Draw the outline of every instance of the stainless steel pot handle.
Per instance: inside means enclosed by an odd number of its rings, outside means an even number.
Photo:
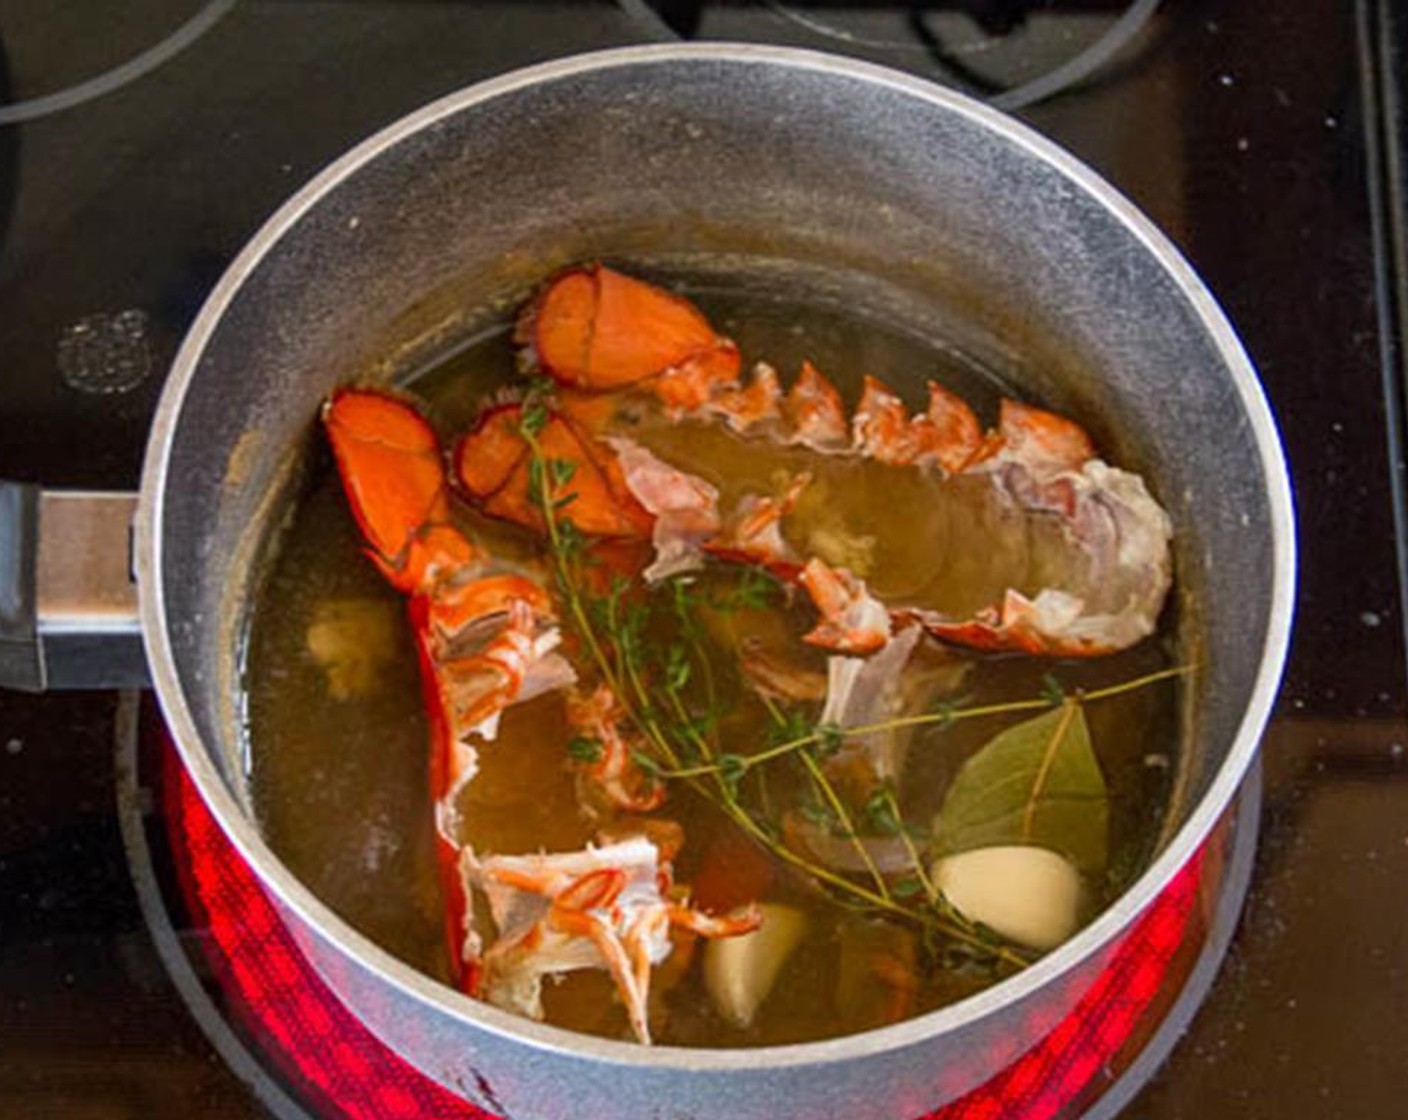
[[[141,687],[149,684],[132,562],[132,526],[138,496],[126,492],[48,491],[34,485],[0,481],[0,687],[36,691],[47,689]]]

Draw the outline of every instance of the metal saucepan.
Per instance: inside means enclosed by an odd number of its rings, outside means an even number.
[[[635,47],[553,62],[491,80],[425,107],[362,144],[310,182],[267,223],[225,274],[196,320],[170,374],[150,438],[137,520],[136,571],[149,672],[187,767],[221,825],[278,902],[298,940],[335,991],[386,1042],[430,1076],[491,1110],[516,1117],[805,1116],[900,1119],[928,1111],[979,1084],[1033,1044],[1077,1002],[1124,932],[1184,864],[1232,799],[1254,754],[1281,671],[1290,624],[1294,571],[1291,495],[1273,421],[1233,331],[1187,263],[1129,203],[1077,161],[1008,117],[911,77],[839,58],[750,45]],[[318,403],[343,380],[405,374],[504,310],[556,266],[592,257],[692,268],[843,305],[961,348],[1038,398],[1088,424],[1112,457],[1142,470],[1175,521],[1179,638],[1202,668],[1184,690],[1180,792],[1158,858],[1117,903],[1071,941],[1014,978],[961,1003],[889,1028],[819,1043],[738,1052],[656,1048],[586,1037],[504,1014],[413,971],[348,926],[285,869],[259,835],[246,789],[239,705],[241,638],[261,552],[314,446]]]

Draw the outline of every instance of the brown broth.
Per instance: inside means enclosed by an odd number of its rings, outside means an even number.
[[[359,930],[411,965],[443,980],[448,975],[426,771],[428,736],[413,646],[400,598],[365,559],[333,469],[324,463],[278,544],[248,633],[246,678],[251,787],[261,826],[274,850],[309,887]],[[895,949],[895,926],[851,915],[782,872],[768,896],[806,912],[811,933],[791,958],[749,1030],[734,1029],[719,1017],[702,987],[698,960],[662,995],[652,1020],[658,1043],[709,1047],[793,1043],[879,1026],[886,1016],[855,962],[874,948]],[[690,293],[722,331],[738,339],[747,361],[764,355],[789,377],[805,355],[834,377],[852,403],[863,372],[900,381],[934,376],[966,397],[990,421],[1001,385],[954,354],[902,333],[822,308],[744,299],[708,289]],[[498,740],[481,749],[481,770],[462,802],[468,840],[481,851],[509,853],[579,849],[596,829],[578,808],[560,696],[549,695],[508,710]],[[1177,738],[1173,686],[1162,686],[1089,706],[1087,715],[1111,800],[1110,871],[1091,888],[1087,919],[1112,899],[1146,862],[1166,812]],[[925,494],[923,481],[873,466],[830,466],[829,484],[865,510],[867,534],[898,542],[871,575],[880,594],[907,595],[921,589],[940,605],[956,605],[931,576],[935,542],[914,529],[911,508]],[[1045,673],[1055,672],[1067,688],[1093,688],[1134,678],[1170,663],[1166,640],[1154,639],[1113,657],[1075,662],[973,657],[960,686],[966,703],[1040,696]],[[512,354],[506,327],[489,331],[414,382],[446,440],[467,424],[487,394],[510,377]],[[914,735],[901,789],[906,819],[927,823],[961,763],[1005,724],[975,719]],[[626,1020],[605,973],[591,970],[544,985],[549,1022],[606,1036],[627,1037]],[[677,879],[689,884],[726,821],[712,805],[686,789],[672,790],[664,813],[684,825],[687,843],[676,864]],[[932,1009],[964,997],[991,982],[979,971],[926,969],[916,1011]],[[491,548],[516,554],[537,546],[527,533],[465,512],[465,526]],[[670,446],[683,464],[708,463],[710,435],[673,433]],[[950,574],[985,565],[962,554],[960,531],[945,534]],[[780,767],[770,796],[786,799],[795,776]],[[989,589],[981,580],[959,598],[978,603]],[[757,704],[738,703],[744,717],[759,718]]]

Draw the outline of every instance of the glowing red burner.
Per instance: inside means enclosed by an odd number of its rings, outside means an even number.
[[[270,1056],[317,1099],[325,1115],[352,1120],[418,1120],[430,1116],[447,1120],[490,1117],[425,1077],[383,1045],[333,995],[300,952],[259,883],[224,836],[172,754],[165,791],[173,845],[187,903],[198,923],[208,928],[211,963],[252,1036],[265,1042]],[[1072,1013],[1044,1039],[1005,1070],[964,1097],[929,1114],[921,1120],[1053,1120],[1080,1098],[1136,1031],[1169,972],[1195,912],[1205,860],[1202,851],[1180,873],[1128,935],[1107,967]]]

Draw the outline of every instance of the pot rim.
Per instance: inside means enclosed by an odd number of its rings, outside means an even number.
[[[1256,752],[1278,688],[1289,644],[1295,584],[1296,555],[1291,487],[1276,425],[1249,358],[1216,300],[1170,240],[1109,183],[1068,152],[1010,116],[929,81],[873,64],[815,51],[741,43],[712,42],[636,45],[569,56],[506,73],[446,95],[385,127],[335,160],[279,207],[228,266],[184,338],[160,397],[146,450],[136,522],[136,567],[144,642],[156,691],[184,764],[223,831],[284,908],[405,995],[461,1022],[539,1050],[567,1054],[601,1064],[659,1070],[722,1071],[828,1063],[895,1051],[956,1030],[1024,999],[1082,964],[1112,943],[1188,863],[1236,793]],[[1265,476],[1273,547],[1269,622],[1252,694],[1226,758],[1202,800],[1158,856],[1118,899],[1069,941],[1010,978],[957,1003],[887,1027],[815,1042],[743,1049],[713,1049],[655,1046],[605,1039],[535,1022],[473,999],[400,961],[348,924],[298,880],[266,844],[254,820],[241,806],[201,741],[177,675],[164,612],[161,525],[169,453],[189,387],[214,330],[244,282],[285,233],[344,179],[405,139],[445,118],[530,87],[599,71],[702,60],[826,73],[889,89],[964,116],[1052,166],[1111,213],[1171,276],[1217,346],[1248,420]]]

